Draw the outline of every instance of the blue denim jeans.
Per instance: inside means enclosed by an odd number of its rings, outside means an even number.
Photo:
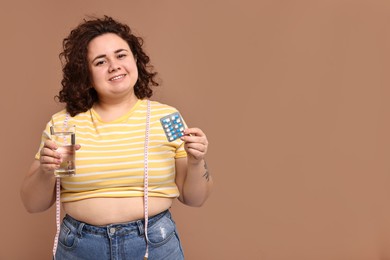
[[[57,251],[55,257],[56,260],[85,260],[89,259],[94,260],[142,260],[146,250],[146,242],[144,232],[144,220],[139,220],[121,224],[112,224],[105,226],[95,226],[80,222],[67,215],[66,215],[62,221]],[[184,259],[183,253],[180,241],[177,233],[176,226],[168,210],[148,219],[148,234],[149,256],[149,260],[159,260],[163,259],[174,260],[180,260]]]

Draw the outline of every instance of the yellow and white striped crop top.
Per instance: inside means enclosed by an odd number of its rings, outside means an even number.
[[[92,109],[69,118],[68,125],[76,125],[76,143],[81,144],[81,149],[76,152],[76,172],[74,176],[61,178],[61,202],[70,202],[89,198],[106,197],[142,197],[144,182],[144,148],[147,104],[147,100],[138,100],[135,106],[127,113],[121,117],[111,122],[103,122],[98,114]],[[148,155],[149,183],[149,196],[160,197],[170,197],[174,198],[179,196],[179,192],[175,182],[175,159],[187,156],[184,147],[184,143],[179,139],[169,143],[160,122],[160,118],[178,111],[175,108],[155,101],[151,102],[149,149]],[[41,148],[45,140],[50,139],[50,126],[54,124],[63,124],[67,112],[63,110],[53,115],[42,135]],[[34,158],[39,159],[39,151]]]

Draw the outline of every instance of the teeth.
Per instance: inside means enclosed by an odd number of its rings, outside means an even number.
[[[118,75],[118,76],[111,78],[110,81],[116,80],[121,78],[125,76],[123,75]]]

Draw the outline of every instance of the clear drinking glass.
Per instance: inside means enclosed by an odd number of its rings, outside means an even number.
[[[50,127],[52,139],[58,146],[57,152],[61,153],[62,157],[62,162],[59,168],[54,171],[54,175],[57,177],[67,177],[75,175],[75,140],[76,128],[74,125],[66,127],[63,125],[55,125]]]

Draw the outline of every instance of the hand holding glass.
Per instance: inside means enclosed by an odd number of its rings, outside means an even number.
[[[59,168],[54,171],[54,175],[57,177],[64,177],[73,176],[75,173],[75,126],[66,127],[62,125],[55,125],[50,127],[52,139],[56,144],[58,148],[57,150],[61,155],[61,163]]]

